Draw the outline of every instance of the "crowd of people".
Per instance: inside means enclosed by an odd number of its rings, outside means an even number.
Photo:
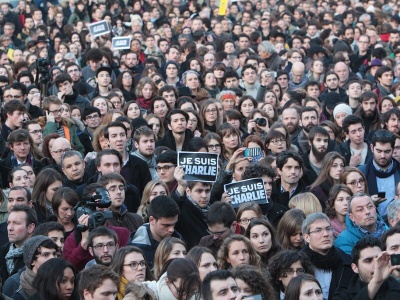
[[[400,68],[400,8],[396,1],[352,0],[327,1],[271,0],[204,1],[154,0],[20,0],[14,6],[7,2],[0,3],[0,88],[1,92],[0,177],[0,268],[2,299],[57,300],[154,299],[165,300],[208,300],[275,299],[285,300],[400,299]],[[218,154],[218,174],[214,182],[187,180],[184,166],[177,161],[179,152]],[[256,202],[244,200],[237,208],[227,184],[261,178],[263,197]],[[129,38],[127,49],[116,48],[115,37]],[[110,30],[98,37],[93,28],[105,22]]]

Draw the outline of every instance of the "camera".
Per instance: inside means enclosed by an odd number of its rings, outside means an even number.
[[[267,120],[264,118],[257,118],[254,120],[257,125],[260,126],[266,126],[267,124]]]
[[[44,74],[47,75],[49,71],[50,63],[50,61],[48,59],[44,58],[39,58],[36,63],[38,71],[40,74]]]
[[[81,216],[85,214],[89,215],[88,226],[78,225],[77,228],[81,231],[91,230],[95,228],[104,224],[107,219],[112,219],[113,215],[111,211],[97,211],[96,208],[107,208],[111,205],[111,201],[108,193],[105,188],[96,188],[95,195],[91,195],[82,199],[74,208],[76,210],[77,220]]]

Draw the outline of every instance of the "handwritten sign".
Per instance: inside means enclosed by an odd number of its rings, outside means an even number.
[[[90,32],[93,37],[95,37],[103,35],[110,34],[110,29],[109,24],[107,21],[103,20],[98,22],[92,23],[88,25],[89,29]]]
[[[129,36],[125,37],[114,37],[112,40],[112,47],[115,51],[116,50],[130,49],[131,39],[131,37]]]
[[[262,178],[254,178],[252,179],[244,180],[237,182],[224,185],[225,192],[228,192],[232,199],[231,204],[235,209],[243,203],[250,202],[255,202],[259,204],[264,204],[269,202],[269,201],[265,192],[264,183]]]
[[[214,182],[216,179],[218,172],[218,154],[212,153],[188,152],[178,152],[178,166],[183,166],[185,173],[184,180],[191,181]]]

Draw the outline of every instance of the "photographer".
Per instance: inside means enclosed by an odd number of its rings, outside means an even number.
[[[72,263],[76,267],[78,271],[82,270],[89,261],[93,258],[88,250],[89,244],[89,235],[90,229],[88,230],[91,214],[84,214],[77,218],[79,226],[75,227],[74,233],[69,235],[65,242],[63,255],[65,259]],[[102,224],[97,224],[98,227],[103,225],[115,231],[117,235],[119,247],[123,247],[127,245],[130,235],[130,231],[126,228],[107,225],[105,218]],[[82,199],[93,199],[93,196],[98,199],[96,202],[104,201],[103,197],[99,198],[99,189],[105,189],[100,184],[95,183],[89,185],[84,189]],[[93,211],[97,208],[89,208]]]

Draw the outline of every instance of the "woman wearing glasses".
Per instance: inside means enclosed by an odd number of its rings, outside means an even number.
[[[128,282],[137,282],[150,281],[155,280],[147,264],[144,256],[142,250],[136,247],[132,246],[127,246],[119,249],[114,256],[110,269],[111,269],[117,273],[121,280],[120,285],[118,290],[117,299],[122,300],[125,295],[125,288]]]
[[[343,171],[340,178],[340,183],[344,184],[348,187],[349,187],[353,194],[361,193],[365,193],[368,194],[368,187],[366,184],[366,179],[364,175],[358,168],[349,166],[346,166]]]
[[[251,221],[256,218],[260,218],[264,216],[263,215],[260,206],[256,203],[252,202],[248,202],[239,206],[239,208],[237,212],[237,221],[240,225],[246,229]]]
[[[271,282],[276,293],[279,294],[279,299],[282,300],[285,298],[285,293],[290,281],[295,277],[302,274],[307,274],[314,275],[314,267],[307,256],[303,252],[299,251],[289,250],[284,250],[273,256],[270,260],[268,264],[268,268],[271,279]]]
[[[210,100],[205,100],[201,102],[200,110],[199,114],[201,119],[202,120],[204,125],[204,129],[209,131],[210,132],[217,132],[217,129],[221,122],[218,111],[218,108],[215,102],[215,100],[209,99]]]
[[[288,148],[286,137],[283,133],[277,130],[270,130],[267,135],[265,139],[265,148],[267,152],[267,155],[270,154],[275,156],[282,152],[287,150]]]
[[[219,135],[215,133],[211,132],[205,135],[204,138],[203,138],[207,145],[208,152],[211,153],[221,154],[222,145],[222,141]]]
[[[196,137],[200,137],[204,136],[203,122],[198,113],[193,109],[189,108],[184,110],[188,113],[189,117],[187,124],[187,129],[190,129],[193,133],[195,138]]]

